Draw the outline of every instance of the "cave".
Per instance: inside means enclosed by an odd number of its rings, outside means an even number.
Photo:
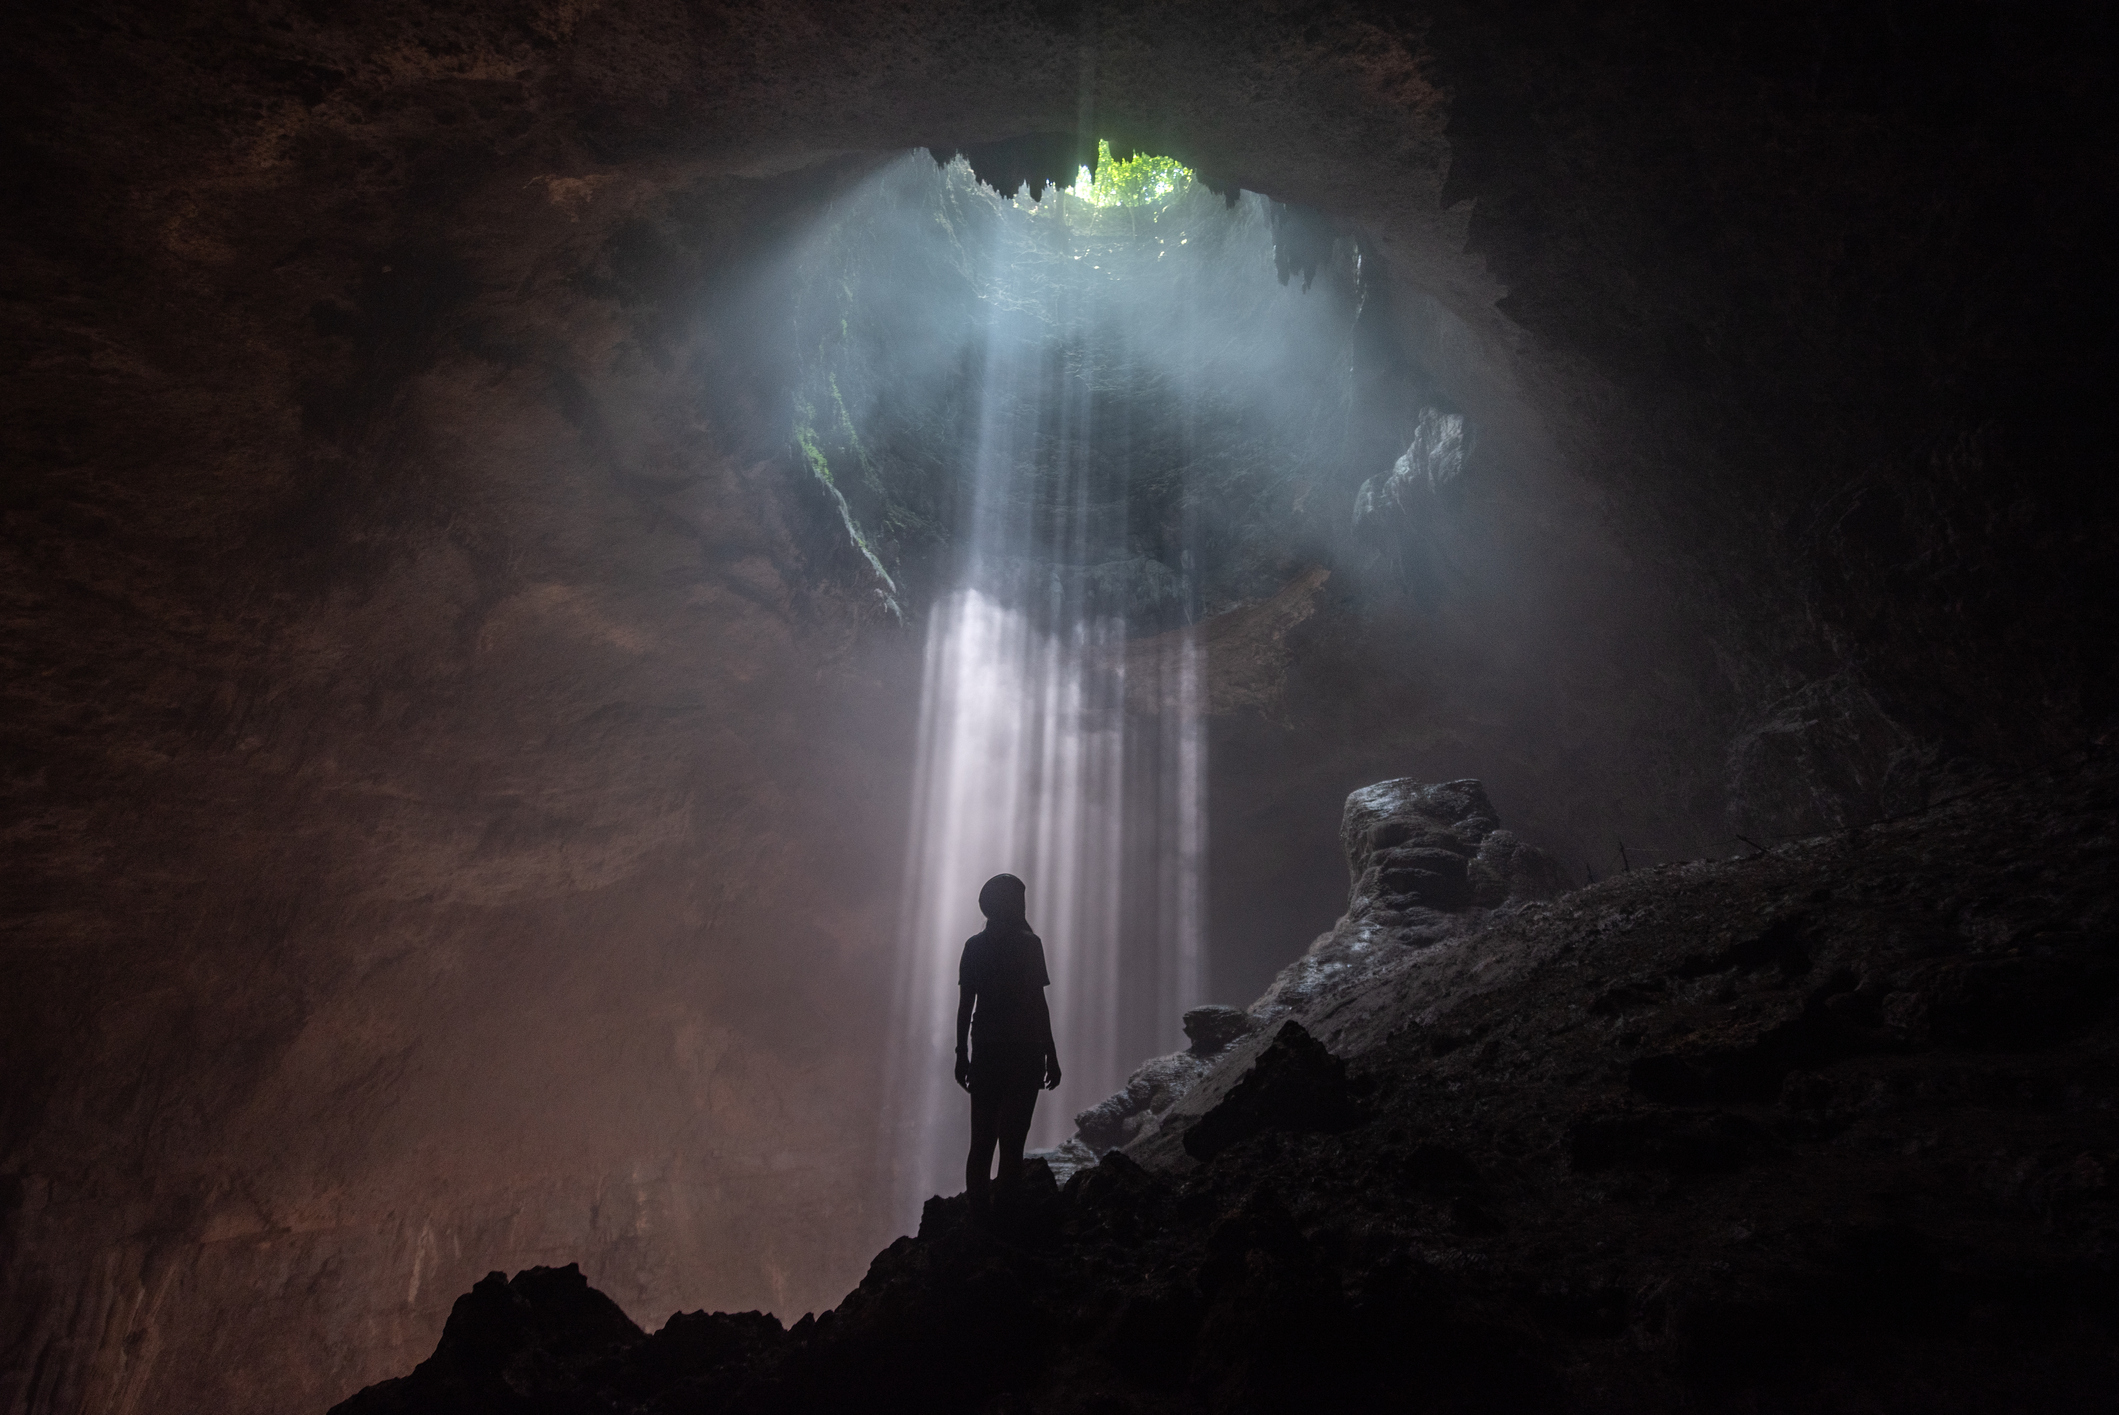
[[[1748,5],[903,3],[89,4],[9,12],[6,453],[6,988],[0,992],[0,1407],[11,1412],[1239,1411],[1327,1403],[1435,1410],[2103,1410],[2119,1373],[2119,849],[2109,256],[2111,21],[2092,7],[1764,0]],[[1067,1078],[1039,1103],[1026,1177],[1005,1212],[972,1212],[947,1029],[979,880],[1007,869],[1028,879]]]

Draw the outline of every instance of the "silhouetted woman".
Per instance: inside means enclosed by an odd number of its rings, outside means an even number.
[[[982,887],[978,903],[988,922],[985,930],[966,941],[960,965],[960,1001],[956,1024],[955,1078],[971,1094],[972,1136],[966,1171],[967,1191],[976,1210],[986,1207],[989,1197],[989,1169],[997,1142],[1000,1152],[997,1183],[1003,1196],[1011,1195],[1019,1181],[1024,1149],[1040,1087],[1057,1088],[1061,1078],[1044,991],[1049,982],[1041,940],[1026,923],[1026,887],[1016,876],[1001,873]]]

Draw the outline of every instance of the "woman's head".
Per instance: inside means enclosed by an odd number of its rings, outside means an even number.
[[[1018,922],[1024,920],[1026,909],[1026,887],[1019,878],[1011,874],[999,874],[988,880],[981,890],[978,901],[981,911],[990,922]]]

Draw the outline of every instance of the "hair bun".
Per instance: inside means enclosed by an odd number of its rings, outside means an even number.
[[[1026,905],[1026,886],[1017,876],[1005,873],[991,877],[981,889],[978,901],[981,912],[989,919],[1018,919],[1024,916]]]

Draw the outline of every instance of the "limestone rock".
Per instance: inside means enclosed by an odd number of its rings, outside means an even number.
[[[1207,1069],[1207,1062],[1186,1051],[1152,1059],[1135,1071],[1124,1089],[1076,1115],[1077,1131],[1082,1140],[1100,1152],[1123,1145],[1138,1137],[1144,1123],[1176,1101]]]
[[[590,1286],[575,1263],[562,1268],[535,1267],[510,1279],[495,1271],[456,1300],[435,1353],[409,1376],[379,1383],[333,1408],[332,1415],[405,1415],[442,1408],[505,1412],[542,1408],[523,1398],[525,1388],[555,1397],[578,1397],[615,1355],[646,1341],[646,1334],[606,1295]],[[761,1317],[776,1333],[779,1323]]]
[[[1497,909],[1555,897],[1569,887],[1564,872],[1554,858],[1501,827],[1481,781],[1467,778],[1438,784],[1400,777],[1364,788],[1348,796],[1339,832],[1351,879],[1348,910],[1247,1012],[1221,1006],[1193,1009],[1183,1019],[1192,1048],[1144,1063],[1123,1090],[1076,1116],[1079,1139],[1099,1155],[1122,1146],[1144,1163],[1184,1166],[1201,1157],[1186,1136],[1271,1043],[1260,1032],[1279,1018],[1313,1019],[1331,1006],[1331,1000],[1358,993],[1411,953],[1473,932]],[[1218,1084],[1200,1091],[1210,1073]]]
[[[1183,1016],[1183,1030],[1192,1043],[1191,1054],[1202,1056],[1218,1054],[1239,1039],[1257,1028],[1258,1024],[1246,1011],[1222,1005],[1210,1004],[1188,1010]]]
[[[1251,1011],[1261,1019],[1306,1014],[1326,996],[1369,977],[1377,967],[1389,968],[1403,948],[1427,948],[1478,929],[1493,910],[1556,897],[1570,886],[1564,871],[1554,858],[1502,828],[1481,781],[1467,778],[1437,784],[1399,777],[1350,793],[1343,813],[1340,836],[1351,880],[1346,914],[1281,975]]]
[[[1052,1148],[1026,1152],[1026,1161],[1043,1161],[1055,1184],[1064,1187],[1075,1174],[1097,1166],[1099,1153],[1077,1135]]]
[[[1130,1143],[1155,1129],[1156,1117],[1178,1101],[1213,1064],[1213,1059],[1260,1025],[1245,1011],[1221,1005],[1206,1005],[1184,1013],[1184,1031],[1193,1044],[1187,1051],[1150,1059],[1131,1076],[1123,1090],[1075,1116],[1079,1139],[1097,1154]]]
[[[1349,915],[1370,911],[1401,913],[1415,909],[1455,910],[1475,904],[1491,907],[1510,897],[1547,898],[1564,887],[1557,863],[1502,829],[1481,781],[1467,778],[1440,784],[1402,778],[1381,782],[1350,794],[1342,817],[1341,836],[1351,879]]]
[[[1350,1127],[1359,1117],[1349,1086],[1345,1062],[1330,1055],[1300,1024],[1289,1019],[1276,1030],[1271,1041],[1222,1101],[1183,1135],[1182,1146],[1194,1159],[1205,1160],[1265,1130],[1336,1132]]]

